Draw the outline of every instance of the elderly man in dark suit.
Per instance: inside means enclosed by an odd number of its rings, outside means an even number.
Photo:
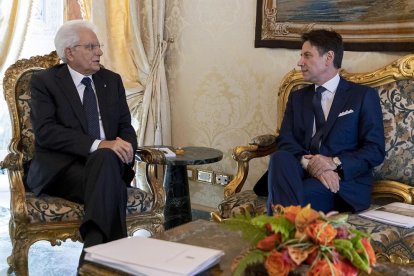
[[[138,147],[135,131],[131,124],[131,118],[121,77],[117,74],[100,66],[100,58],[103,53],[95,31],[95,26],[89,22],[80,20],[65,22],[58,31],[55,38],[56,51],[64,63],[60,64],[34,75],[31,82],[31,117],[35,138],[35,153],[28,172],[27,185],[37,195],[44,193],[84,204],[85,217],[80,227],[80,232],[84,242],[84,248],[127,236],[126,221],[127,188],[134,175],[132,168],[134,151]],[[80,259],[80,265],[83,261],[84,250]]]
[[[347,81],[337,74],[342,63],[343,49],[342,37],[334,31],[322,30],[314,30],[302,35],[303,44],[299,64],[305,80],[314,83],[290,94],[277,142],[278,151],[271,156],[268,173],[268,214],[273,213],[271,208],[273,204],[290,205],[306,205],[310,203],[314,209],[326,212],[334,210],[343,211],[359,211],[369,207],[373,182],[372,171],[373,167],[381,164],[385,156],[384,133],[380,103],[378,93],[372,88]]]

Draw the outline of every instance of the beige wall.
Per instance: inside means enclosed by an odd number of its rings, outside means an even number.
[[[274,132],[278,118],[276,118],[277,93],[280,81],[287,72],[295,68],[300,52],[300,50],[254,48],[254,40],[256,0],[168,0],[167,4],[166,21],[166,35],[175,41],[169,45],[166,58],[167,77],[171,101],[173,146],[204,146],[217,148],[224,152],[223,161],[203,166],[203,168],[235,175],[236,165],[231,156],[232,148],[237,145],[246,145],[254,136]],[[343,68],[352,72],[364,72],[380,67],[405,54],[406,53],[345,52]],[[223,199],[223,188],[191,181],[190,186],[192,203],[214,207]],[[267,160],[253,160],[247,184],[244,189],[251,188],[267,167]]]

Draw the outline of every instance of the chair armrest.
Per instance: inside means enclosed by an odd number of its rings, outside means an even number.
[[[144,147],[139,147],[135,153],[135,160],[146,163],[146,176],[148,185],[151,192],[154,196],[154,204],[153,209],[160,209],[164,207],[166,199],[166,194],[163,185],[163,177],[157,177],[157,165],[166,165],[166,159],[164,153],[158,150],[152,148]]]
[[[166,160],[165,156],[163,152],[156,149],[144,147],[138,147],[138,148],[135,153],[135,159],[138,161],[144,162],[148,164],[166,165]]]
[[[376,198],[386,197],[390,197],[398,200],[402,202],[410,204],[414,204],[414,187],[396,181],[386,180],[379,180],[374,183],[372,195]]]
[[[8,173],[10,193],[11,214],[14,218],[14,221],[27,222],[27,209],[25,201],[26,193],[23,181],[23,173],[24,175],[23,167],[22,154],[20,153],[10,152],[12,153],[7,154],[1,164],[1,169],[7,169]]]
[[[252,159],[266,156],[276,151],[276,140],[277,136],[270,134],[256,136],[249,145],[245,146],[236,146],[233,150],[232,158],[237,162],[237,172],[235,177],[229,184],[225,186],[224,191],[224,198],[226,199],[232,195],[236,193],[240,192],[247,178],[249,170],[249,161]]]

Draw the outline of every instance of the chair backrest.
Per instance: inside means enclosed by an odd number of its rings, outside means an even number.
[[[47,55],[30,57],[30,59],[21,59],[7,69],[3,83],[5,100],[6,100],[10,114],[12,126],[12,138],[9,146],[9,150],[14,156],[14,164],[21,172],[23,175],[23,164],[32,159],[34,150],[34,136],[30,119],[30,82],[31,78],[35,72],[48,68],[54,65],[59,64],[60,60],[55,51],[54,51]]]
[[[385,132],[386,152],[385,160],[382,165],[375,168],[374,175],[376,180],[391,180],[414,186],[414,177],[413,179],[414,167],[414,54],[410,54],[399,59],[384,67],[372,72],[364,73],[349,73],[343,70],[340,73],[344,78],[354,82],[364,84],[375,88],[378,92],[380,97],[383,115]],[[278,118],[280,118],[277,128],[279,130],[287,102],[290,92],[298,89],[307,84],[304,80],[300,71],[293,70],[285,76],[280,87],[278,97]]]

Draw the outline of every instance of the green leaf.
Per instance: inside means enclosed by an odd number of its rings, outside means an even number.
[[[261,264],[264,263],[264,252],[260,250],[256,249],[253,249],[241,258],[237,267],[233,274],[235,276],[239,276],[243,275],[243,273],[249,266],[257,264]]]
[[[281,233],[282,237],[282,241],[286,241],[291,235],[292,234],[294,234],[295,227],[296,226],[284,217],[275,217],[263,215],[259,216],[252,219],[252,222],[260,227],[264,228],[264,224],[269,224],[271,227],[272,231]]]
[[[338,239],[334,241],[334,245],[336,249],[339,253],[350,261],[352,265],[361,270],[368,272],[369,268],[369,261],[368,256],[359,238],[354,238],[350,240]],[[361,252],[361,254],[358,253]]]
[[[259,241],[263,239],[267,236],[266,229],[263,227],[256,225],[252,223],[252,219],[251,217],[241,216],[237,216],[232,218],[224,220],[223,225],[228,229],[235,231],[241,231],[243,239],[244,239],[249,242],[255,246]]]
[[[356,251],[355,250],[351,241],[343,239],[337,239],[333,241],[334,243],[335,249],[343,256],[348,259],[352,262],[354,253],[352,253]]]
[[[362,262],[361,267],[364,271],[367,271],[369,268],[369,257],[364,247],[360,238],[355,238],[350,240],[352,241],[356,252],[360,258]],[[355,266],[357,266],[358,267],[356,263]]]

